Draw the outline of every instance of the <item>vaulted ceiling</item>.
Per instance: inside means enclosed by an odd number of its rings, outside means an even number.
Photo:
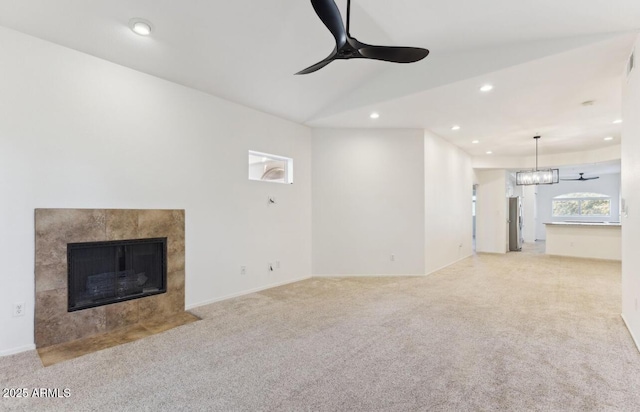
[[[351,33],[361,41],[373,44],[425,47],[432,51],[427,59],[411,65],[362,60],[338,61],[313,74],[298,77],[292,74],[326,57],[333,48],[333,38],[315,14],[309,0],[235,1],[207,0],[176,1],[172,0],[0,0],[0,25],[291,120],[315,127],[364,127],[427,128],[477,156],[490,150],[499,155],[531,155],[533,134],[543,133],[546,153],[582,150],[616,144],[621,128],[611,122],[620,116],[620,92],[631,47],[640,25],[640,3],[636,0],[492,0],[404,1],[352,0]],[[132,17],[148,18],[155,27],[151,37],[139,37],[130,31],[127,24]],[[487,82],[495,86],[490,93],[479,93],[478,88]],[[374,122],[368,116],[374,110],[381,114]],[[336,1],[344,14],[346,0]],[[603,141],[604,136],[614,136],[614,141]],[[593,105],[583,106],[584,101],[594,101]],[[452,132],[453,124],[462,128]]]

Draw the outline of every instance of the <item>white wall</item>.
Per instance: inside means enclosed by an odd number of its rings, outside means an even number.
[[[469,155],[441,138],[427,131],[424,136],[425,216],[425,273],[430,273],[461,259],[473,254],[472,235],[472,198],[474,178]]]
[[[536,233],[536,238],[540,240],[546,239],[546,229],[544,223],[570,220],[589,221],[599,221],[616,222],[620,221],[619,207],[621,174],[601,174],[599,179],[586,181],[560,181],[560,183],[551,185],[539,185],[537,188],[536,206],[537,210]],[[598,216],[594,217],[552,217],[552,199],[557,196],[577,192],[584,192],[601,193],[611,197],[611,216],[607,217]]]
[[[626,202],[626,214],[623,209],[622,218],[622,303],[623,317],[640,350],[640,312],[638,311],[640,303],[640,262],[640,223],[640,115],[640,64],[640,36],[635,45],[636,52],[635,57],[636,66],[623,86],[623,106],[622,149],[622,197]]]
[[[311,276],[311,183],[310,129],[68,49],[0,27],[0,188],[0,262],[0,355],[28,348],[33,344],[34,266],[34,208],[186,208],[186,304],[191,306],[247,291]],[[295,185],[249,181],[247,177],[247,153],[249,149],[292,157],[295,162]],[[26,316],[13,318],[11,314],[13,302],[27,302]],[[267,261],[281,260],[281,269],[271,274],[267,273]],[[278,205],[268,207],[266,197],[271,194],[277,196]],[[248,274],[240,277],[239,265],[248,266]],[[423,221],[411,222],[422,229]],[[413,246],[422,251],[422,243]]]
[[[477,188],[476,214],[477,218],[476,223],[476,251],[488,253],[506,253],[508,248],[507,223],[508,215],[507,204],[507,181],[508,173],[504,170],[501,169],[497,170],[476,170]]]
[[[522,194],[523,198],[522,202],[523,214],[523,229],[522,231],[524,242],[532,243],[536,241],[536,224],[537,220],[536,199],[537,195],[536,194],[537,186],[522,186]]]
[[[506,189],[506,197],[523,197],[523,190],[524,186],[518,186],[516,183],[516,172],[507,172]]]
[[[314,129],[312,142],[313,168],[313,274],[318,276],[337,275],[415,275],[424,273],[424,138],[421,130],[337,129]],[[390,259],[391,254],[395,254],[395,262]]]

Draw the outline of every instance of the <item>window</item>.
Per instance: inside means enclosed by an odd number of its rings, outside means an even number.
[[[552,214],[554,217],[579,216],[585,217],[598,216],[610,216],[611,212],[611,200],[609,196],[597,193],[582,192],[578,193],[573,193],[557,196],[552,200]]]
[[[248,152],[248,162],[249,180],[255,180],[289,184],[293,183],[293,159],[281,156],[274,155],[252,151]]]

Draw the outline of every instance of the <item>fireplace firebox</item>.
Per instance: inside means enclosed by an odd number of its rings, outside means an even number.
[[[167,291],[167,238],[77,243],[67,243],[68,283],[68,312],[80,310],[163,293]]]

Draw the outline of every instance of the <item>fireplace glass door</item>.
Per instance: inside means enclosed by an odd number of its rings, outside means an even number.
[[[68,282],[68,308],[69,312],[162,293],[166,292],[166,238],[82,243],[67,244]]]

